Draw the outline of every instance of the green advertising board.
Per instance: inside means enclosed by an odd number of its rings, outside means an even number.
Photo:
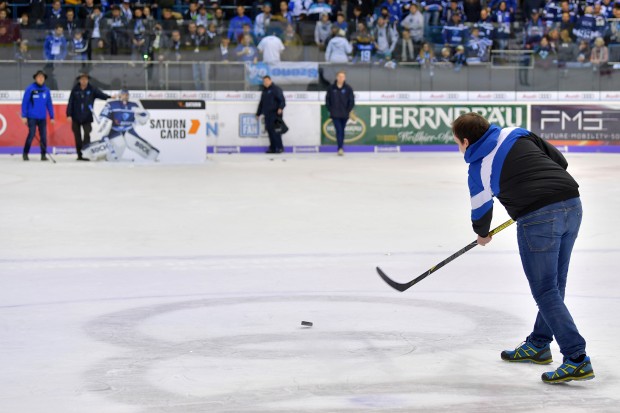
[[[399,104],[360,104],[355,107],[354,112],[347,124],[345,131],[345,143],[360,145],[421,145],[454,144],[453,137],[451,131],[451,122],[462,114],[472,112],[480,113],[492,123],[502,127],[521,127],[526,128],[528,124],[528,111],[526,105],[493,104],[487,105],[447,104],[421,105]],[[336,144],[335,129],[324,104],[321,109],[321,141],[323,145]]]

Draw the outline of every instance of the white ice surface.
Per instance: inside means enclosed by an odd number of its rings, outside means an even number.
[[[620,155],[568,154],[569,170],[580,183],[585,217],[573,257],[566,302],[587,342],[597,378],[591,381],[554,386],[542,384],[540,374],[558,366],[562,356],[553,344],[554,364],[550,366],[514,365],[500,361],[500,350],[517,346],[528,334],[537,311],[520,266],[514,226],[497,235],[489,246],[472,250],[403,294],[392,290],[374,273],[377,264],[399,280],[410,280],[472,240],[465,164],[459,154],[347,154],[343,159],[330,155],[289,155],[273,158],[263,155],[216,155],[200,166],[183,166],[77,163],[70,157],[58,157],[58,164],[20,161],[15,157],[0,157],[0,412],[22,413],[281,412],[620,412],[620,279],[617,271],[619,255]],[[496,207],[495,225],[508,218],[501,207]],[[301,320],[314,321],[313,328],[301,328]]]

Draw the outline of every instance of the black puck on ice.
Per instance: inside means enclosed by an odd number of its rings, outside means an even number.
[[[313,326],[313,323],[308,321],[301,321],[301,324],[302,326],[311,327]]]

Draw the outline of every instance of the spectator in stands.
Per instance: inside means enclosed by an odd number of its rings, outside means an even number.
[[[197,27],[195,21],[191,21],[187,24],[185,33],[182,34],[182,38],[183,46],[186,48],[192,48],[194,45],[196,41],[197,35]]]
[[[452,51],[450,47],[451,46],[446,46],[441,49],[440,55],[435,64],[435,66],[443,68],[451,68],[453,67],[452,56]]]
[[[352,10],[350,19],[348,20],[348,24],[347,37],[350,39],[352,35],[357,29],[359,23],[366,23],[366,18],[362,14],[362,7],[356,5]]]
[[[546,1],[544,0],[522,0],[521,5],[522,13],[525,19],[530,19],[535,10],[539,15],[539,11],[543,9],[545,5]],[[516,8],[512,10],[513,14],[516,10]]]
[[[257,46],[257,48],[262,55],[262,62],[270,64],[279,63],[281,60],[281,55],[285,48],[282,42],[278,37],[273,34],[274,31],[268,30],[267,35],[261,40]]]
[[[207,30],[205,26],[199,25],[197,27],[197,34],[194,43],[195,53],[199,53],[199,55],[203,58],[200,60],[204,60],[204,56],[205,56],[204,52],[208,49],[210,44],[212,43],[211,39],[207,35]]]
[[[121,12],[120,7],[114,5],[111,10],[111,17],[106,20],[106,28],[108,29],[107,38],[107,43],[110,49],[110,54],[115,55],[119,54],[119,49],[126,47],[127,41],[127,33],[128,23],[125,17]]]
[[[492,40],[490,39],[481,37],[479,33],[479,29],[477,27],[473,27],[467,44],[466,53],[468,58],[468,62],[488,62],[490,59],[490,50],[492,46]]]
[[[425,37],[428,37],[429,33],[430,26],[439,26],[443,8],[441,0],[426,0],[422,2],[424,13],[425,24],[425,28],[427,32]]]
[[[465,45],[468,39],[468,28],[462,23],[461,18],[461,14],[457,13],[451,14],[451,21],[443,28],[442,33],[443,39],[445,45],[449,45],[453,47],[460,45]]]
[[[167,49],[165,55],[166,60],[173,61],[177,62],[186,60],[184,51],[185,51],[182,40],[180,30],[172,30],[171,34]]]
[[[234,59],[233,53],[230,46],[230,39],[225,36],[220,38],[218,47],[217,45],[213,51],[212,56],[209,60],[212,60],[218,62],[228,62]]]
[[[252,25],[252,21],[249,17],[245,16],[245,10],[244,6],[239,5],[236,9],[237,15],[231,19],[229,24],[227,37],[237,43],[240,39],[243,29],[243,25],[246,24]]]
[[[149,35],[153,32],[156,21],[154,17],[151,12],[151,8],[148,6],[144,6],[142,9],[142,20],[146,30],[147,35]]]
[[[170,33],[175,30],[179,30],[177,19],[174,15],[171,9],[165,7],[162,11],[162,17],[161,22],[162,28],[166,33]]]
[[[223,36],[227,35],[228,26],[222,9],[218,7],[214,9],[213,18],[210,22],[215,24],[215,30],[218,36]],[[248,24],[250,23],[245,23]]]
[[[513,19],[512,13],[508,10],[506,1],[501,1],[498,6],[498,7],[492,14],[492,21],[496,24],[495,39],[497,42],[497,49],[504,50],[508,48],[508,44],[511,34]]]
[[[372,34],[377,46],[376,56],[381,60],[391,60],[394,49],[398,40],[398,32],[391,26],[387,22],[383,16],[378,16],[376,26],[373,30]]]
[[[581,40],[578,42],[577,61],[578,62],[584,64],[588,63],[589,65],[591,51],[590,49],[589,42],[585,40]]]
[[[605,19],[610,19],[615,18],[613,11],[614,5],[615,3],[610,0],[602,0],[601,7],[602,11],[601,9],[602,14],[607,18]]]
[[[218,44],[220,43],[220,37],[223,37],[222,36],[218,34],[216,24],[217,23],[211,22],[208,27],[206,33],[205,33],[208,39],[209,43],[213,43]]]
[[[79,6],[77,13],[77,17],[81,20],[84,21],[93,13],[95,4],[94,5],[94,0],[85,0],[85,2]]]
[[[524,28],[524,47],[527,49],[535,49],[539,44],[542,38],[545,34],[545,26],[543,21],[540,17],[540,13],[538,9],[531,9],[531,18],[526,24]]]
[[[418,51],[418,47],[416,43],[413,39],[411,35],[411,31],[405,28],[402,32],[401,38],[397,41],[393,56],[395,60],[399,63],[409,63],[416,62],[417,58]]]
[[[552,47],[549,41],[547,36],[543,36],[541,40],[534,50],[534,61],[535,67],[542,68],[546,70],[552,67],[553,62],[556,60],[556,51]]]
[[[460,45],[456,47],[456,50],[452,58],[452,61],[454,66],[454,70],[456,71],[460,71],[462,67],[467,65],[467,57],[465,51],[464,45]]]
[[[33,59],[32,55],[29,49],[29,40],[23,39],[19,44],[19,45],[15,54],[15,60],[22,62],[30,60],[34,60]]]
[[[255,35],[253,31],[251,26],[247,24],[245,24],[242,29],[241,40],[244,36],[249,35],[252,40],[252,45],[257,45],[258,43],[258,39]]]
[[[325,50],[327,43],[326,43],[331,33],[332,22],[329,19],[329,15],[325,12],[321,17],[320,21],[316,23],[315,28],[314,35],[314,39],[315,43],[319,48],[321,50]]]
[[[285,24],[293,24],[295,20],[293,14],[289,9],[288,3],[285,1],[281,1],[280,4],[280,12],[273,16],[273,20]]]
[[[414,43],[419,44],[423,43],[424,37],[424,18],[419,10],[419,7],[417,3],[410,3],[409,14],[402,20],[400,24],[403,28],[408,30],[412,39]]]
[[[64,31],[63,26],[59,24],[52,33],[49,34],[45,40],[44,47],[44,56],[45,60],[50,61],[60,61],[65,60],[67,53],[67,41],[64,35]]]
[[[381,8],[386,8],[391,18],[398,24],[403,19],[401,3],[394,0],[386,0],[381,4]]]
[[[60,0],[54,0],[52,4],[52,8],[48,10],[46,18],[46,27],[50,30],[54,30],[57,25],[64,25],[64,16],[62,11],[61,4]]]
[[[353,16],[353,11],[356,7],[360,8],[361,12],[361,16],[365,18],[372,14],[374,10],[374,4],[373,0],[348,0],[347,9],[347,16]],[[357,31],[357,23],[352,30]],[[368,22],[364,22],[365,24]]]
[[[73,9],[67,9],[63,26],[66,34],[69,37],[73,37],[73,33],[77,30],[83,28],[81,22],[75,19],[75,13]]]
[[[133,18],[133,12],[131,8],[130,0],[123,0],[123,1],[120,6],[120,10],[122,15],[124,16],[126,21],[129,23]]]
[[[580,40],[585,40],[590,42],[596,38],[603,35],[596,30],[598,30],[597,23],[595,16],[593,16],[593,6],[587,6],[584,11],[584,14],[577,19],[573,32],[576,37]]]
[[[560,41],[560,37],[559,30],[555,28],[552,28],[548,33],[547,35],[549,43],[552,49],[556,51]]]
[[[325,61],[332,63],[348,63],[349,59],[349,55],[353,52],[353,48],[346,38],[346,33],[343,29],[339,29],[337,36],[332,38],[329,42],[326,49],[325,57]]]
[[[345,34],[348,30],[348,23],[345,19],[344,13],[340,12],[339,11],[336,15],[336,22],[333,23],[333,26],[338,27],[338,29],[341,29],[345,31]]]
[[[477,21],[475,19],[475,25],[479,30],[479,34],[481,38],[485,38],[493,41],[495,38],[495,27],[492,18],[489,14],[488,10],[486,8],[481,10],[480,14]]]
[[[14,42],[12,33],[9,30],[8,26],[4,25],[0,25],[0,60],[9,60],[13,57],[14,53]]]
[[[142,9],[138,8],[134,11],[134,18],[131,24],[132,28],[131,35],[131,57],[133,61],[145,60],[144,56],[148,56],[147,31],[146,27],[144,24],[142,13],[143,13]]]
[[[45,4],[45,0],[29,0],[30,7],[29,14],[33,23],[33,25],[38,26],[44,24],[44,20],[46,16]]]
[[[597,37],[594,43],[594,46],[591,51],[590,58],[590,62],[592,66],[593,71],[598,71],[602,75],[611,74],[611,69],[608,64],[609,58],[609,52],[604,40],[602,37]]]
[[[433,65],[436,61],[435,54],[433,49],[430,43],[426,42],[422,46],[418,54],[417,61],[421,66],[425,67],[429,67]]]
[[[302,56],[303,52],[303,42],[300,36],[296,33],[293,25],[287,23],[284,33],[282,37],[282,41],[285,48],[282,56],[284,61],[301,61]]]
[[[447,8],[444,9],[442,21],[447,23],[452,21],[452,15],[457,14],[461,15],[461,21],[466,21],[464,12],[462,4],[459,0],[450,0]]]
[[[271,7],[271,3],[265,2],[262,7],[262,12],[257,15],[255,19],[254,28],[254,33],[259,40],[265,36],[266,32],[266,28],[269,27],[272,18]]]
[[[81,29],[76,29],[73,33],[71,41],[69,44],[69,52],[72,57],[73,61],[84,61],[88,60],[88,39],[85,38]]]
[[[571,38],[575,39],[576,37],[574,34],[575,21],[574,17],[570,13],[564,12],[561,16],[561,20],[558,26],[555,26],[561,30],[568,30],[571,36]]]
[[[568,62],[575,62],[577,58],[578,52],[577,46],[574,42],[570,35],[569,31],[565,29],[560,32],[560,41],[558,45],[557,52],[558,67],[564,69],[563,76],[566,76],[567,73],[566,68]]]
[[[192,0],[189,4],[188,8],[183,14],[183,19],[187,22],[196,22],[200,14],[199,10],[199,6],[197,2]],[[205,9],[205,16],[206,14],[206,7]]]
[[[85,25],[85,29],[88,34],[89,38],[89,59],[93,59],[92,52],[94,50],[103,48],[103,42],[105,25],[105,21],[99,5],[95,5],[92,13],[86,18]]]
[[[613,14],[615,21],[611,22],[610,29],[610,44],[620,44],[620,3],[615,3],[613,10]]]
[[[466,21],[474,22],[479,18],[480,14],[483,9],[482,7],[481,0],[465,0],[463,3],[463,10],[465,17]],[[485,8],[488,12],[490,10]]]
[[[198,15],[196,17],[193,21],[195,22],[197,26],[202,26],[207,27],[209,23],[209,21],[212,17],[209,16],[207,9],[204,5],[201,5],[198,11]]]
[[[598,33],[598,37],[607,37],[609,29],[609,25],[607,19],[602,12],[601,5],[597,0],[593,8],[593,14],[595,21],[596,32]]]
[[[164,31],[161,23],[157,22],[154,27],[153,31],[147,39],[148,44],[147,51],[148,49],[149,60],[160,62],[165,61],[165,53],[168,48],[169,43],[169,39],[167,35]]]
[[[258,61],[258,52],[256,48],[253,44],[252,39],[250,35],[244,35],[240,44],[235,48],[234,53],[236,61],[255,63]]]

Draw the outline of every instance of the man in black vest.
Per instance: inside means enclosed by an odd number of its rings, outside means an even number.
[[[282,89],[273,83],[270,76],[263,76],[263,89],[259,105],[257,111],[256,116],[264,115],[265,121],[265,127],[269,135],[270,145],[266,153],[282,153],[284,150],[281,134],[275,131],[275,124],[277,119],[282,117],[283,111],[286,104]]]
[[[77,154],[78,156],[77,160],[82,161],[89,161],[82,157],[82,148],[90,143],[90,134],[92,130],[93,115],[92,112],[95,99],[99,99],[106,100],[112,98],[89,83],[89,74],[83,73],[78,77],[78,81],[72,90],[69,99],[66,112],[67,120],[72,122],[72,130],[74,135]],[[84,131],[84,136],[82,140],[82,128]]]

